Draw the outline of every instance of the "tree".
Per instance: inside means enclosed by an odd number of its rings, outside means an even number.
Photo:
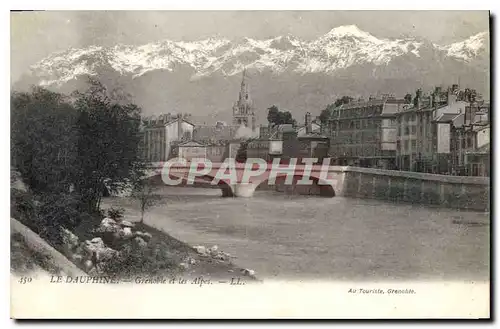
[[[349,96],[343,96],[341,97],[336,99],[335,104],[334,102],[335,107],[341,106],[341,105],[350,103],[354,98]]]
[[[154,187],[148,179],[141,179],[140,181],[136,181],[132,195],[135,199],[139,201],[140,210],[141,214],[141,218],[140,222],[143,223],[144,221],[144,216],[145,212],[157,203],[159,199],[158,195],[156,195]]]
[[[411,104],[412,102],[412,96],[409,92],[408,94],[406,94],[404,98],[405,102],[405,104]]]
[[[75,93],[76,100],[74,104],[78,114],[77,126],[78,134],[77,179],[75,183],[76,190],[87,202],[88,210],[99,210],[103,187],[107,187],[110,192],[115,192],[127,186],[134,171],[142,171],[143,167],[136,164],[142,163],[140,148],[142,136],[139,129],[141,109],[133,104],[121,105],[110,98],[108,90],[96,80],[90,80],[90,88],[84,93]]]
[[[319,118],[322,124],[325,125],[327,124],[329,119],[330,119],[333,109],[342,105],[350,103],[353,99],[352,97],[348,96],[343,96],[338,98],[337,98],[333,104],[329,104],[320,114]]]
[[[269,125],[276,125],[279,120],[279,110],[277,106],[273,105],[272,106],[268,108],[268,113],[267,118]]]
[[[293,119],[292,114],[288,111],[280,111],[277,106],[274,105],[269,108],[268,109],[268,114],[267,118],[270,125],[271,126],[279,125],[284,124],[291,124],[295,126],[297,121]]]
[[[29,93],[15,93],[11,94],[12,120],[11,156],[12,162],[35,194],[60,194],[69,192],[70,186],[74,186],[79,199],[87,204],[86,209],[90,211],[98,211],[104,185],[112,192],[124,187],[133,171],[143,169],[136,165],[139,161],[139,148],[142,137],[139,130],[140,124],[140,108],[133,104],[120,104],[125,99],[113,100],[110,95],[118,93],[108,90],[97,81],[90,79],[89,88],[85,93],[74,92],[72,98],[40,88],[35,88]]]
[[[288,111],[280,111],[279,114],[279,124],[291,124],[294,126],[296,126],[296,122],[293,118],[291,113]]]
[[[30,93],[26,92],[13,92],[11,96],[11,161],[20,173],[26,183],[34,193],[60,193],[68,191],[75,172],[77,148],[77,134],[75,130],[77,115],[68,98],[63,95],[37,87],[32,89]]]

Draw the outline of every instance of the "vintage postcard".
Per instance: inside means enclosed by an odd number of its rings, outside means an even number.
[[[11,13],[10,167],[11,317],[15,319],[93,318],[134,319],[406,319],[490,319],[490,13],[486,11],[34,11]]]

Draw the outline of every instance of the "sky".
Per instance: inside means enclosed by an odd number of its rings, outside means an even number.
[[[216,36],[232,39],[246,37],[262,39],[275,37],[289,33],[306,40],[314,39],[341,25],[355,25],[379,38],[395,38],[409,36],[424,38],[438,44],[447,44],[465,39],[475,34],[489,29],[489,13],[485,11],[47,11],[43,12],[11,12],[11,81],[15,81],[29,66],[57,51],[93,45],[112,46],[119,43],[137,45],[164,39],[179,40],[198,40]]]

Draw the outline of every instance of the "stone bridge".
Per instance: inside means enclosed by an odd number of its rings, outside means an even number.
[[[218,186],[222,191],[222,195],[226,197],[252,197],[258,186],[263,184],[272,185],[299,186],[303,189],[316,188],[321,196],[334,197],[342,188],[344,173],[346,167],[296,164],[298,165],[243,163],[213,163],[208,167],[202,161],[198,162],[194,161],[186,164],[179,164],[173,163],[169,168],[167,173],[161,163],[151,165],[148,175],[149,178],[160,176],[165,184],[172,185],[199,183],[208,183]]]
[[[197,182],[210,182],[221,188],[223,196],[251,197],[259,185],[286,183],[297,184],[303,179],[312,181],[312,185],[299,185],[306,187],[317,187],[317,194],[330,197],[337,196],[377,199],[395,202],[409,203],[423,205],[431,205],[450,208],[480,211],[490,211],[490,177],[470,177],[439,175],[423,173],[387,170],[342,166],[326,166],[326,170],[322,170],[323,166],[319,165],[308,166],[302,165],[291,166],[287,165],[266,164],[262,167],[251,165],[251,170],[247,170],[248,164],[235,163],[232,168],[226,168],[235,176],[217,174],[225,165],[218,163],[213,163],[211,168],[204,169],[202,164],[196,164],[195,175],[189,176],[188,170],[193,163],[189,164],[179,164],[171,166],[169,178],[179,180],[185,183],[190,181]],[[163,164],[151,164],[148,176],[163,179]]]

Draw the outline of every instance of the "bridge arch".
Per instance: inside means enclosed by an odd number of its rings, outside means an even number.
[[[293,180],[292,187],[301,189],[305,192],[308,188],[310,193],[304,193],[315,195],[311,193],[311,188],[317,188],[320,196],[325,197],[335,197],[336,194],[335,189],[331,184],[325,181],[313,174],[310,175],[297,174],[293,175]],[[253,182],[255,186],[255,190],[257,190],[264,184],[269,182],[270,177],[268,176],[261,180]],[[286,179],[287,175],[285,174],[278,173],[276,177],[276,183],[272,186],[276,186]],[[297,181],[303,178],[304,176],[308,177],[313,183],[308,185],[297,184]]]
[[[215,185],[211,185],[213,188],[218,187],[222,193],[222,197],[234,197],[235,195],[233,186],[232,186],[225,181],[221,180]],[[152,175],[145,178],[144,179],[157,186],[170,186],[164,182],[161,174],[155,174],[157,175]],[[206,183],[207,185],[211,183],[214,179],[214,177],[210,175],[206,175],[202,176],[195,176],[195,184]],[[188,186],[188,181],[186,177],[182,176],[171,176],[172,179],[181,179],[180,185],[184,186]]]
[[[212,186],[216,186],[221,190],[222,194],[222,197],[233,197],[235,196],[235,192],[233,186],[229,184],[225,181],[223,180],[219,180],[217,184]],[[207,174],[207,175],[196,177],[204,181],[209,184],[215,179],[213,176]]]

